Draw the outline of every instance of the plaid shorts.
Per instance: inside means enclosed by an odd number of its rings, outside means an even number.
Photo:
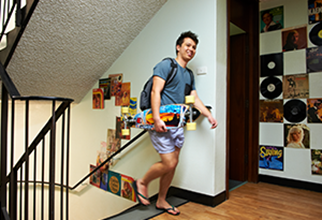
[[[166,132],[157,132],[149,129],[149,133],[151,141],[154,147],[159,154],[165,154],[170,153],[175,151],[175,147],[182,148],[182,147],[184,143],[184,131],[183,127],[178,129],[170,129]]]

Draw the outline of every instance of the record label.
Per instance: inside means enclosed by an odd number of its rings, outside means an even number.
[[[294,122],[295,123],[303,121],[306,117],[306,104],[300,100],[295,99],[291,99],[293,100],[290,100],[284,104],[284,118],[290,122]]]
[[[265,98],[272,99],[277,98],[282,92],[282,81],[276,77],[272,76],[271,76],[269,77],[268,77],[262,81],[260,91],[261,89],[261,93]]]
[[[322,45],[322,23],[320,22],[318,23],[312,27],[309,33],[309,38],[313,44],[320,46]]]

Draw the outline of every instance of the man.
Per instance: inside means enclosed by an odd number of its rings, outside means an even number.
[[[212,129],[217,126],[217,122],[212,116],[209,110],[207,109],[199,98],[195,89],[194,80],[186,68],[187,64],[195,55],[198,42],[197,36],[193,33],[189,31],[181,34],[176,43],[176,51],[177,55],[176,60],[178,67],[177,73],[172,82],[164,86],[170,69],[170,60],[164,60],[155,66],[153,76],[153,85],[151,93],[151,102],[154,124],[154,130],[149,132],[152,143],[154,147],[161,157],[161,161],[154,164],[150,168],[144,176],[144,177],[134,182],[134,187],[139,202],[144,205],[149,205],[148,194],[147,188],[149,183],[160,176],[160,187],[158,197],[155,208],[167,211],[169,214],[176,215],[180,214],[179,210],[175,207],[171,206],[166,200],[166,195],[174,175],[176,166],[177,167],[180,150],[184,142],[184,132],[183,128],[167,130],[165,124],[160,118],[159,113],[159,109],[161,105],[180,103],[184,103],[184,98],[186,94],[195,96],[195,106],[200,109],[203,115],[208,118]],[[193,82],[191,87],[191,82]]]
[[[262,16],[262,20],[265,24],[265,26],[261,31],[261,33],[265,32],[272,31],[280,29],[282,29],[282,25],[280,23],[276,23],[273,21],[273,17],[271,13],[268,11],[264,11],[266,12],[263,12]]]

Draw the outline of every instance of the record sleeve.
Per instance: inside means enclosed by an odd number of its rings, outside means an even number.
[[[260,122],[283,122],[283,100],[260,100]]]
[[[261,77],[268,76],[279,75],[283,75],[283,53],[275,53],[277,54],[273,54],[261,55]]]
[[[322,19],[321,13],[322,9],[322,4],[321,0],[308,0],[308,14],[309,24],[312,24],[321,21]]]
[[[265,97],[269,99],[274,99],[278,97],[282,92],[282,81],[276,77],[272,76],[268,77],[262,81],[260,89],[261,90],[261,94]]]
[[[305,98],[309,98],[309,85],[308,74],[294,74],[296,75],[291,75],[283,76],[283,99]]]
[[[306,105],[303,101],[295,99],[294,99],[287,101],[284,105],[284,117],[287,121],[296,123],[299,122],[303,121],[306,117]]]
[[[306,57],[307,73],[313,72],[317,72],[322,71],[322,46],[319,47],[309,48],[306,49]]]

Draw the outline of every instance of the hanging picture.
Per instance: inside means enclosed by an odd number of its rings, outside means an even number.
[[[283,52],[292,51],[307,48],[307,27],[305,26],[300,26],[302,27],[293,28],[283,29],[282,34],[282,42]]]
[[[278,30],[283,28],[284,23],[283,12],[283,6],[279,6],[281,7],[277,7],[265,10],[260,12],[260,16],[261,20],[260,21],[260,29],[261,33]]]
[[[102,89],[98,88],[97,89],[93,89],[92,94],[92,108],[95,109],[104,109],[104,94]]]
[[[277,170],[283,171],[284,157],[284,152],[283,147],[273,146],[260,146],[259,153],[259,167],[261,168]]]

